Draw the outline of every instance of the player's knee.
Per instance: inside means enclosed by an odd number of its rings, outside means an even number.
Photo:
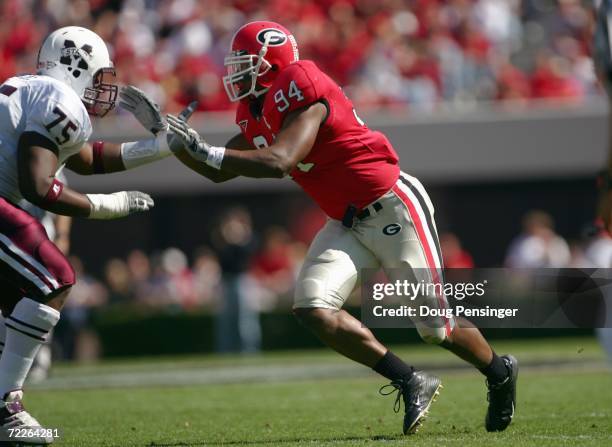
[[[60,265],[57,271],[57,277],[59,285],[62,290],[70,290],[76,282],[76,275],[74,270],[71,264],[67,260]]]
[[[336,288],[329,285],[329,278],[323,271],[318,275],[309,275],[305,278],[301,278],[297,281],[294,298],[294,307],[299,308],[323,308],[339,310],[343,305],[345,297],[350,291],[347,293],[348,288],[343,289],[342,287]]]
[[[299,322],[305,327],[316,333],[325,332],[330,331],[334,325],[334,323],[331,310],[322,308],[294,308],[293,313]]]
[[[310,329],[321,324],[323,317],[317,308],[293,308],[293,314],[301,325]]]
[[[59,311],[63,308],[69,296],[72,286],[67,285],[55,291],[51,294],[45,297],[41,302]]]
[[[76,283],[76,275],[72,266],[68,260],[50,240],[44,240],[39,247],[39,255],[41,259],[58,284],[58,290],[63,290],[70,287]]]

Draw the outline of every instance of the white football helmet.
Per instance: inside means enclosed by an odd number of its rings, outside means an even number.
[[[81,98],[88,112],[95,116],[103,116],[115,106],[118,88],[114,83],[115,71],[105,43],[97,34],[85,28],[74,26],[67,26],[52,32],[44,41],[39,51],[37,63],[37,74],[49,76],[68,84]]]

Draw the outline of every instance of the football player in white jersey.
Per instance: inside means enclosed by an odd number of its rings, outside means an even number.
[[[169,146],[172,142],[166,131],[166,124],[157,106],[136,88],[126,87],[119,93],[114,81],[114,69],[105,44],[98,35],[84,28],[71,26],[56,30],[45,39],[39,52],[37,75],[11,77],[0,86],[0,287],[3,292],[0,305],[6,324],[0,331],[0,440],[27,444],[48,444],[54,440],[45,430],[36,432],[41,436],[31,437],[32,433],[13,429],[29,427],[40,429],[40,425],[24,408],[22,402],[24,380],[41,345],[46,342],[49,333],[59,320],[61,308],[75,280],[74,271],[65,256],[48,237],[40,222],[17,205],[23,198],[42,209],[56,214],[95,219],[114,219],[150,209],[154,201],[145,193],[133,191],[122,191],[110,194],[82,194],[64,185],[55,175],[62,165],[80,174],[99,174],[127,170],[171,155]],[[101,142],[87,143],[92,131],[89,115],[103,116],[113,108],[119,95],[122,107],[131,112],[144,127],[153,133],[154,137],[146,140],[116,144]],[[185,119],[192,109],[184,112]],[[14,437],[21,432],[25,437]]]

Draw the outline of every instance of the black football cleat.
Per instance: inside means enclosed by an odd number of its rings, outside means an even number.
[[[403,434],[412,434],[417,432],[423,421],[427,416],[430,406],[436,399],[442,387],[441,380],[437,377],[422,371],[417,371],[410,378],[395,380],[389,384],[382,387],[379,391],[381,395],[389,395],[396,391],[398,392],[394,405],[394,412],[399,412],[401,405],[401,398],[404,401],[405,413],[403,425]],[[393,388],[389,391],[384,391],[389,387]]]
[[[516,408],[516,388],[519,368],[517,359],[511,355],[505,355],[501,357],[505,364],[509,372],[508,377],[501,383],[487,383],[488,389],[487,397],[489,404],[485,422],[486,430],[490,432],[501,431],[505,430],[511,422]]]

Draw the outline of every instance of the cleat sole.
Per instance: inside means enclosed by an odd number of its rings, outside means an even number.
[[[426,418],[429,412],[430,407],[433,402],[435,402],[436,398],[440,393],[440,391],[444,386],[440,383],[436,389],[431,400],[430,400],[428,404],[413,424],[405,433],[407,435],[415,434],[422,425],[422,421]]]

